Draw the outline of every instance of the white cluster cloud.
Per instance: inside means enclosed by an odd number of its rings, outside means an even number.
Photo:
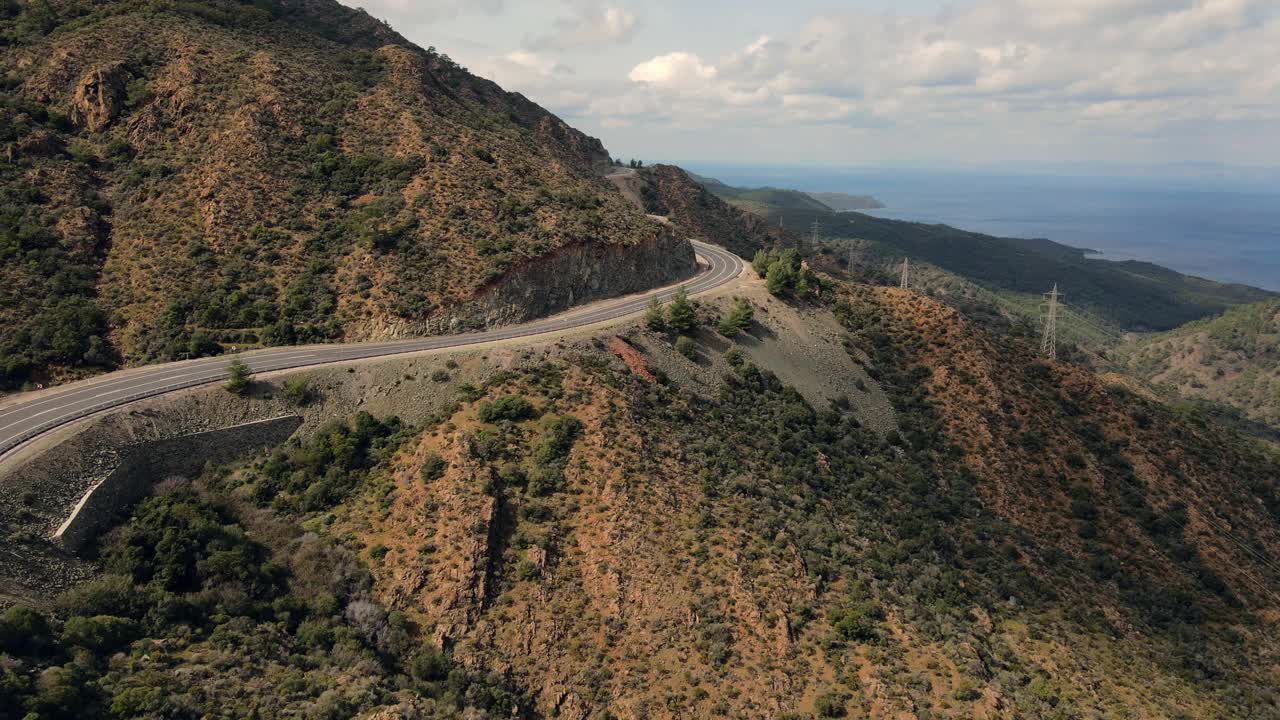
[[[676,52],[656,57],[633,68],[628,77],[634,82],[647,84],[662,88],[685,91],[698,91],[704,89],[715,81],[717,74],[716,68],[705,65],[697,55],[683,52]]]
[[[1276,68],[1280,66],[1280,2],[1265,0],[981,0],[928,18],[837,13],[812,18],[798,33],[783,37],[766,36],[716,60],[705,60],[692,49],[660,55],[636,65],[629,75],[632,85],[614,96],[598,98],[588,108],[589,113],[614,124],[639,120],[701,125],[732,120],[767,125],[806,122],[855,125],[977,123],[996,114],[1020,113],[1053,124],[1119,122],[1157,126],[1205,117],[1280,117]]]
[[[1057,147],[1056,154],[1069,157],[1084,147],[1097,158],[1145,144],[1147,158],[1168,155],[1249,158],[1262,144],[1269,161],[1280,161],[1280,0],[956,0],[935,14],[881,14],[836,10],[809,17],[794,30],[742,37],[739,48],[725,53],[710,34],[704,46],[690,32],[672,32],[673,22],[704,21],[713,10],[676,3],[642,6],[635,0],[559,0],[550,4],[525,0],[368,0],[374,13],[415,30],[415,41],[446,46],[476,71],[543,104],[587,129],[632,128],[610,136],[647,146],[707,137],[727,147],[729,131],[757,145],[761,137],[825,147],[854,136],[894,147],[885,156],[960,154],[984,158],[1021,141],[1024,148]],[[742,0],[741,15],[731,27],[749,27],[752,7],[766,0]],[[797,125],[814,128],[804,133],[779,134]]]

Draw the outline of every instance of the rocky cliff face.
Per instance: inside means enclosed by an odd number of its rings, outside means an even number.
[[[609,158],[602,145],[531,102],[470,74],[440,53],[417,48],[368,15],[324,0],[247,5],[223,0],[195,3],[120,2],[26,4],[0,22],[11,43],[0,56],[13,90],[0,105],[0,137],[13,161],[0,167],[0,220],[13,243],[0,244],[0,327],[0,385],[14,386],[104,367],[217,352],[220,346],[379,338],[454,325],[454,319],[491,324],[561,309],[569,302],[638,289],[637,281],[670,282],[689,269],[689,250],[611,190],[598,174]],[[641,273],[595,272],[581,264],[594,256]],[[542,266],[568,272],[534,278]],[[88,228],[99,237],[81,252]]]
[[[695,256],[689,243],[668,232],[633,246],[602,246],[581,245],[563,248],[531,261],[499,278],[477,292],[474,298],[433,316],[417,319],[398,319],[371,325],[351,333],[352,339],[369,340],[449,334],[471,330],[489,329],[545,317],[583,304],[664,286],[691,276],[697,271]]]
[[[476,304],[479,308],[467,314],[473,317],[482,312],[485,324],[492,325],[529,320],[592,301],[662,286],[691,275],[697,270],[692,245],[670,233],[665,234],[631,247],[606,247],[578,246],[566,248],[536,261],[496,283],[482,294]]]

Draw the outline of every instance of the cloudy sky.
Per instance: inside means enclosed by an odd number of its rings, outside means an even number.
[[[785,0],[362,0],[364,8],[424,47],[433,45],[473,71],[530,97],[603,141],[616,155],[668,161],[925,167],[1004,166],[1148,166],[1166,163],[1217,163],[1280,167],[1280,0]]]

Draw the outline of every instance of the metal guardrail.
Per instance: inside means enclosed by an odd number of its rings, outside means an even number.
[[[225,378],[220,374],[197,378],[152,389],[78,410],[23,432],[11,439],[0,444],[0,458],[24,445],[32,440],[53,430],[92,416],[106,410],[115,409],[143,400],[178,391],[216,383]],[[310,363],[300,362],[264,369],[259,372],[275,372],[311,366]]]

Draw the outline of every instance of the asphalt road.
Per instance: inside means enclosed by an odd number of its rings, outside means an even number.
[[[75,421],[137,401],[225,380],[230,359],[226,356],[152,366],[109,374],[17,400],[0,408],[0,459],[40,436]],[[642,311],[652,296],[667,301],[675,292],[678,285],[644,294],[598,303],[552,317],[490,331],[383,343],[301,346],[260,350],[239,356],[255,374],[470,345],[554,333],[625,317]],[[683,285],[691,295],[707,292],[737,278],[745,266],[741,259],[724,249],[694,241],[694,248],[710,267]]]

